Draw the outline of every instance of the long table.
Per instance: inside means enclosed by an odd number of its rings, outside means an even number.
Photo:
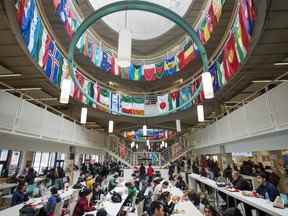
[[[5,209],[1,211],[0,210],[0,215],[3,216],[19,216],[19,211],[25,204],[26,203],[21,203],[23,204],[16,205],[12,207]],[[72,188],[66,191],[60,192],[60,196],[63,201],[68,200],[72,197],[73,193],[77,191]],[[38,197],[40,198],[35,198],[29,199],[28,203],[29,202],[36,203],[40,203],[38,204],[48,201],[46,200],[44,201],[43,197]]]
[[[288,216],[288,208],[282,209],[277,208],[273,207],[273,203],[269,201],[260,198],[252,197],[248,197],[241,194],[241,192],[231,192],[226,190],[225,188],[217,186],[215,181],[199,175],[194,173],[189,175],[190,179],[196,181],[200,182],[216,190],[216,191],[220,191],[231,197],[232,197],[257,209],[267,213],[274,216]],[[194,187],[196,187],[196,183],[195,181]]]
[[[1,191],[14,188],[17,187],[18,184],[16,183],[1,183],[0,186],[0,191]],[[45,180],[45,178],[43,177],[38,177],[36,178],[35,179],[35,183],[38,183]]]
[[[115,187],[112,191],[113,193],[113,191],[117,192],[121,194],[122,200],[120,203],[115,203],[111,201],[111,197],[110,193],[106,196],[104,201],[95,211],[87,212],[84,215],[84,216],[88,214],[95,215],[96,215],[98,209],[103,208],[107,211],[108,215],[115,216],[118,214],[128,196],[128,191],[124,184],[126,182],[123,182],[123,183]]]

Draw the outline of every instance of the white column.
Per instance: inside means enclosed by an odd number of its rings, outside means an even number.
[[[22,151],[22,157],[20,163],[19,172],[18,170],[18,175],[22,175],[22,174],[24,171],[26,167],[27,163],[27,152],[26,151]]]

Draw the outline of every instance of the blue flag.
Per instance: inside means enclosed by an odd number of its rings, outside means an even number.
[[[219,81],[218,83],[217,68],[217,63],[216,61],[210,66],[209,71],[211,75],[213,84],[213,88],[214,92],[217,92],[220,88]]]
[[[33,0],[29,0],[31,1],[27,1],[27,5],[25,10],[25,14],[24,15],[22,24],[21,29],[23,39],[26,46],[27,47],[29,43],[30,37],[30,29],[31,23],[34,15],[35,5],[35,1]]]
[[[103,55],[101,64],[100,68],[105,72],[107,72],[111,70],[112,68],[111,59],[112,57],[105,52],[103,52]]]

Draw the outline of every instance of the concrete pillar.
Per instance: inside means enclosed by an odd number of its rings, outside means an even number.
[[[22,151],[22,158],[21,158],[19,170],[18,175],[22,175],[23,174],[27,164],[27,151]]]

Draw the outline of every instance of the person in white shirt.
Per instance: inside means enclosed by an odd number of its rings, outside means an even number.
[[[152,195],[152,200],[154,201],[158,200],[160,196],[163,193],[161,192],[167,191],[169,186],[169,182],[167,181],[165,181],[157,185],[154,189],[153,196]]]

